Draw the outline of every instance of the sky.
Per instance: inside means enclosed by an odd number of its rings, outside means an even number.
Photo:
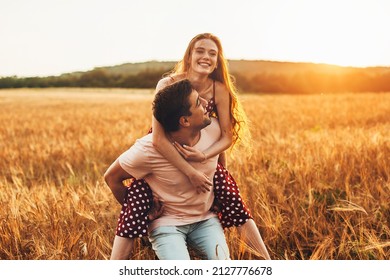
[[[390,1],[384,0],[185,0],[0,0],[0,76],[16,76],[20,77],[57,75],[77,71],[88,71],[96,67],[109,66],[132,62],[141,62],[153,60],[164,61],[176,61],[181,59],[190,40],[198,33],[210,32],[221,38],[226,58],[231,59],[241,59],[325,63],[346,66],[390,66]]]

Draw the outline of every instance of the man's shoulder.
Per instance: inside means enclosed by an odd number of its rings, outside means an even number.
[[[152,134],[153,133],[150,133],[136,140],[133,146],[135,146],[139,149],[141,149],[145,151],[148,151],[153,152],[155,149],[153,145]]]
[[[148,134],[144,136],[140,138],[139,138],[130,146],[126,152],[137,153],[143,153],[143,155],[146,155],[146,153],[151,152],[153,152],[154,147],[153,146],[152,139],[152,135],[150,134]]]
[[[154,155],[156,150],[155,149],[152,142],[152,134],[147,135],[142,137],[136,140],[135,143],[119,156],[119,162],[123,168],[123,166],[134,166],[148,162],[149,162],[150,157]]]

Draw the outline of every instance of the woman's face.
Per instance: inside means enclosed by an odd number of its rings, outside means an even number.
[[[190,70],[196,72],[200,74],[205,74],[209,75],[213,72],[217,65],[218,53],[218,49],[216,44],[210,39],[201,39],[195,43],[190,58]]]

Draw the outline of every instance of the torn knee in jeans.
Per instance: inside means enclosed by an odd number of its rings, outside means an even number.
[[[229,251],[224,248],[225,247],[218,244],[217,244],[215,248],[216,259],[221,260],[230,260]]]

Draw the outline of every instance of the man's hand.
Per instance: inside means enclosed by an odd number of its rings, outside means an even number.
[[[207,175],[201,172],[194,169],[194,172],[188,176],[189,179],[192,185],[195,187],[198,194],[202,192],[205,193],[206,191],[210,191],[212,186],[213,186],[213,183]]]
[[[152,221],[160,217],[162,214],[164,210],[164,206],[157,198],[153,197],[153,203],[151,208],[148,213],[148,217],[149,221]]]
[[[173,142],[174,146],[183,157],[185,159],[188,161],[190,161],[201,162],[206,160],[206,157],[204,153],[192,147],[185,145],[183,145],[183,146],[176,142]]]

